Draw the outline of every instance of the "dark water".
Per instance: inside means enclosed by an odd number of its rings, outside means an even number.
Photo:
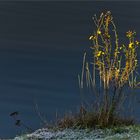
[[[73,110],[80,104],[80,97],[79,93],[77,75],[80,71],[82,61],[83,51],[87,49],[90,45],[88,38],[92,32],[93,24],[91,17],[96,13],[97,14],[105,10],[111,10],[119,30],[120,39],[124,40],[125,34],[129,29],[133,29],[137,31],[137,35],[140,41],[140,2],[65,2],[39,2],[0,2],[0,136],[5,138],[12,137],[25,131],[24,129],[15,127],[14,122],[9,116],[10,113],[14,111],[19,111],[21,120],[33,129],[41,127],[40,120],[34,110],[35,103],[39,105],[39,110],[45,114],[49,120],[54,120],[55,112],[57,111],[61,113],[67,110]],[[140,121],[140,112],[138,104],[135,104],[136,110],[134,114],[136,119]],[[140,92],[140,89],[135,92]]]

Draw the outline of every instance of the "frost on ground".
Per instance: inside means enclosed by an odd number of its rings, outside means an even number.
[[[18,137],[14,138],[14,140],[140,140],[140,127],[132,126],[128,126],[130,127],[122,127],[110,129],[103,129],[105,130],[97,129],[93,130],[85,129],[80,130],[78,129],[67,129],[60,131],[61,130],[56,131],[50,130],[46,128],[41,129],[37,130],[34,132],[33,133]]]

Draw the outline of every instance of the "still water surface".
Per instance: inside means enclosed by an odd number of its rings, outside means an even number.
[[[61,113],[67,110],[77,110],[75,109],[80,103],[80,96],[78,86],[77,74],[80,72],[82,61],[83,52],[91,45],[88,38],[94,28],[93,25],[92,16],[96,13],[98,14],[105,10],[111,10],[119,30],[120,38],[124,41],[125,32],[131,29],[136,30],[140,41],[140,2],[62,2],[0,2],[0,136],[5,138],[12,137],[25,131],[25,129],[15,127],[13,119],[8,115],[14,111],[19,111],[20,115],[19,117],[22,121],[33,129],[38,129],[41,125],[40,120],[35,112],[34,106],[37,102],[40,112],[45,113],[47,120],[54,120],[55,112],[57,111]],[[134,115],[137,120],[140,120],[140,112],[138,104],[137,102]],[[140,92],[140,89],[135,92]]]

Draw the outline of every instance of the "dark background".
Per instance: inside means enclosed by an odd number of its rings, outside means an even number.
[[[91,45],[88,39],[94,28],[92,17],[95,14],[100,15],[101,12],[108,10],[112,12],[116,24],[118,28],[119,36],[119,40],[125,40],[125,34],[129,29],[136,30],[138,39],[140,40],[140,2],[72,2],[42,2],[37,1],[33,2],[0,2],[0,137],[3,138],[13,137],[18,134],[22,134],[26,130],[23,128],[17,128],[14,124],[14,120],[8,115],[14,111],[20,111],[20,119],[27,125],[34,129],[41,127],[40,120],[34,110],[35,102],[39,107],[39,111],[44,113],[48,120],[54,120],[56,111],[60,114],[65,112],[67,110],[75,110],[80,104],[80,98],[77,75],[81,71],[83,52]],[[134,115],[137,120],[140,118],[140,113],[138,104],[136,102],[136,111]],[[138,53],[140,53],[140,49]]]

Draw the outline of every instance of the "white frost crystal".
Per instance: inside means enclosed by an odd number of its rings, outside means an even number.
[[[140,140],[140,127],[130,126],[128,127],[117,128],[107,129],[102,130],[100,129],[91,130],[87,129],[80,129],[82,130],[76,129],[66,129],[61,131],[59,130],[55,131],[47,129],[48,128],[39,129],[34,132],[30,134],[25,135],[20,137],[17,137],[13,140],[120,140],[126,139],[133,140]]]

